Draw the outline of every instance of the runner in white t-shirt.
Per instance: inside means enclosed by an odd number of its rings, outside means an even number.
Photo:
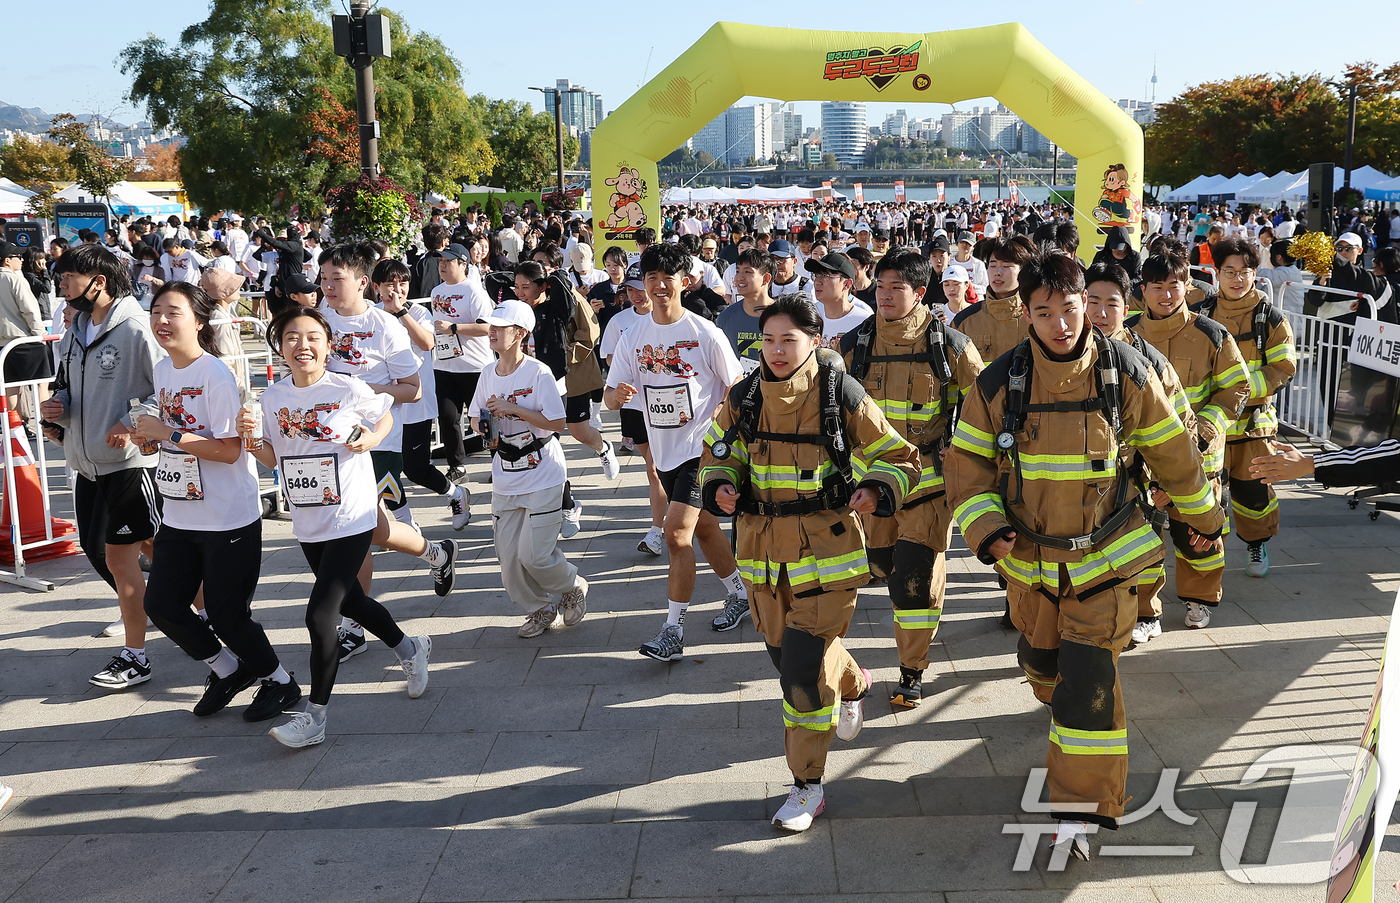
[[[557,547],[566,501],[567,468],[557,433],[565,427],[565,403],[549,366],[524,354],[523,343],[536,326],[535,313],[524,300],[504,300],[488,317],[490,347],[500,358],[483,370],[470,406],[474,428],[487,437],[492,453],[492,513],[495,542],[504,586],[511,599],[528,615],[517,635],[528,640],[547,631],[561,615],[564,626],[575,626],[585,615],[588,584]],[[550,594],[560,596],[557,607]]]
[[[639,653],[661,661],[675,661],[683,656],[683,619],[694,589],[696,566],[692,542],[698,537],[706,559],[727,588],[729,597],[747,596],[728,541],[715,515],[702,511],[697,475],[704,435],[728,387],[739,379],[743,372],[729,342],[715,325],[683,309],[682,295],[690,280],[690,256],[683,248],[665,244],[649,247],[641,262],[644,283],[653,305],[651,321],[641,321],[628,330],[615,351],[604,403],[614,411],[640,395],[647,421],[648,443],[670,502],[665,519],[665,533],[670,552],[667,621],[655,639],[640,646]]]
[[[431,294],[437,343],[434,352],[439,428],[448,467],[448,479],[457,484],[465,478],[466,451],[463,437],[462,410],[469,403],[482,369],[493,360],[486,337],[487,327],[479,322],[489,315],[494,306],[479,281],[469,280],[470,250],[454,241],[440,252],[439,274],[443,282],[434,288]]]
[[[438,413],[433,352],[436,339],[430,300],[409,301],[407,297],[411,274],[407,266],[397,259],[387,258],[377,264],[372,275],[372,284],[380,303],[380,309],[397,319],[409,335],[411,351],[419,363],[420,396],[417,401],[401,405],[395,419],[402,420],[402,472],[409,479],[447,499],[451,510],[453,530],[461,532],[470,520],[470,495],[464,487],[452,483],[431,461],[431,426]],[[395,512],[395,516],[411,524],[411,509],[405,505]]]
[[[858,326],[873,315],[873,310],[865,303],[851,294],[855,276],[855,264],[843,254],[833,252],[820,259],[808,260],[806,268],[812,275],[812,283],[818,311],[823,317],[823,346],[839,351],[841,337]]]
[[[397,319],[372,306],[364,298],[375,256],[368,245],[342,244],[325,251],[321,257],[321,287],[324,294],[323,313],[331,330],[327,370],[354,376],[375,393],[387,396],[393,405],[416,401],[420,394],[418,363],[410,349],[409,335]],[[401,552],[429,561],[436,595],[448,596],[455,581],[456,541],[448,539],[437,543],[427,541],[411,521],[405,522],[389,515],[387,506],[402,507],[406,501],[399,478],[403,460],[398,448],[402,430],[395,428],[391,416],[389,430],[378,442],[370,457],[376,483],[387,510],[380,512],[373,541],[384,549]],[[365,645],[363,628],[347,615],[341,630],[342,661],[361,651]],[[359,579],[366,595],[370,592],[373,574],[373,558],[367,553],[359,569]]]
[[[388,519],[381,510],[371,463],[364,454],[384,439],[392,428],[391,396],[375,392],[357,378],[327,371],[332,332],[325,316],[315,309],[293,306],[280,313],[268,328],[273,343],[291,370],[292,378],[269,386],[261,395],[263,442],[252,452],[266,467],[277,468],[292,518],[292,528],[315,575],[306,615],[311,641],[311,690],[307,708],[268,733],[289,748],[322,743],[326,732],[326,711],[340,661],[338,626],[342,615],[355,620],[392,648],[407,677],[409,697],[418,698],[426,688],[431,639],[405,636],[387,609],[364,593],[356,575],[376,536],[378,522]],[[246,442],[256,423],[247,408],[239,414],[237,429]]]
[[[174,281],[157,291],[151,307],[151,327],[157,341],[169,356],[157,361],[152,372],[158,411],[138,416],[134,436],[161,445],[154,483],[163,500],[162,525],[155,538],[144,602],[149,619],[187,654],[209,665],[211,672],[194,714],[208,716],[226,707],[236,695],[261,680],[262,685],[243,717],[249,722],[271,719],[302,697],[300,688],[281,665],[261,626],[252,618],[251,604],[259,579],[261,559],[261,511],[255,465],[238,438],[235,424],[242,402],[233,372],[216,356],[214,329],[209,323],[219,309],[201,288]],[[190,608],[203,587],[204,618]]]
[[[648,532],[638,543],[638,550],[659,557],[665,546],[663,526],[667,503],[666,495],[660,481],[650,449],[644,414],[640,398],[633,397],[619,412],[621,434],[625,439],[629,439],[644,462],[647,475],[652,519]],[[599,349],[610,368],[617,348],[623,341],[624,334],[637,323],[650,320],[652,304],[641,277],[640,264],[631,264],[626,269],[624,286],[630,306],[618,312],[609,320],[600,343]]]

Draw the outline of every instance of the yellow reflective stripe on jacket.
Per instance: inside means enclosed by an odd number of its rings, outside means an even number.
[[[937,398],[929,404],[919,404],[908,400],[882,399],[875,400],[888,421],[907,421],[926,422],[942,414],[942,406],[941,399]]]
[[[1161,546],[1161,540],[1150,524],[1144,524],[1111,543],[1102,550],[1085,551],[1082,562],[1065,564],[1072,584],[1077,587],[1085,585],[1112,569],[1123,566]]]
[[[749,470],[752,486],[756,489],[790,489],[800,492],[819,492],[825,480],[836,474],[835,465],[827,458],[815,470],[805,469],[792,465],[751,464]]]
[[[928,609],[893,609],[894,624],[897,628],[908,629],[936,629],[939,623],[941,609],[928,608]]]
[[[1222,435],[1227,432],[1230,421],[1224,411],[1217,405],[1211,405],[1203,406],[1197,413],[1198,420],[1203,419],[1209,421],[1214,428],[1217,435]]]
[[[1106,459],[1092,459],[1085,455],[1023,454],[1018,455],[1022,477],[1026,480],[1039,480],[1080,482],[1114,476],[1117,472],[1117,456]],[[1097,460],[1104,467],[1098,470],[1093,466]]]
[[[1057,685],[1058,681],[1055,679],[1047,679],[1036,676],[1023,668],[1023,672],[1027,678],[1031,683],[1053,688]]]
[[[998,493],[991,492],[978,494],[971,497],[958,506],[953,515],[961,530],[966,533],[971,525],[979,518],[989,513],[995,512],[1000,514],[1004,517],[1005,511],[1002,501]]]
[[[746,444],[740,435],[736,433],[734,440],[731,444],[730,457],[739,463],[748,464],[750,460]],[[703,443],[706,448],[711,447],[715,441],[722,439],[726,432],[720,427],[718,422],[712,420],[710,427],[704,437]]]
[[[737,468],[721,465],[712,465],[701,468],[698,478],[702,486],[712,475],[721,474],[727,477],[732,484],[737,488],[741,482],[741,476]]]
[[[1244,363],[1237,363],[1223,373],[1215,375],[1209,382],[1216,390],[1233,386],[1248,381],[1248,374]]]
[[[877,473],[893,479],[898,487],[901,497],[906,497],[911,494],[907,476],[900,468],[883,461],[876,461],[871,464],[867,473]]]
[[[1051,562],[1027,561],[1009,554],[1001,559],[997,565],[1008,580],[1014,580],[1031,589],[1043,585],[1057,593],[1059,589],[1058,565]]]
[[[1157,564],[1149,567],[1140,572],[1137,578],[1137,583],[1138,587],[1155,585],[1160,580],[1164,578],[1165,572],[1165,567],[1161,564]]]
[[[1198,491],[1188,496],[1177,496],[1169,493],[1170,498],[1180,513],[1184,515],[1193,515],[1206,513],[1217,504],[1210,483],[1206,481]]]
[[[1246,362],[1248,370],[1248,381],[1250,389],[1250,400],[1261,399],[1267,396],[1267,387],[1262,373],[1263,361],[1258,359],[1253,359]]]
[[[1213,393],[1214,386],[1212,385],[1212,381],[1208,380],[1199,385],[1190,387],[1183,387],[1183,390],[1189,402],[1193,408],[1197,405],[1206,401]],[[1241,369],[1241,378],[1243,378],[1243,372]]]
[[[959,421],[954,433],[952,444],[970,453],[976,454],[989,458],[996,458],[996,453],[993,434],[981,430],[972,426],[965,421]]]
[[[1264,518],[1278,510],[1278,501],[1277,497],[1271,498],[1263,510],[1255,510],[1242,505],[1232,497],[1231,502],[1232,510],[1238,515],[1245,518],[1253,520],[1259,520]]]
[[[1224,469],[1224,447],[1211,451],[1203,455],[1203,469],[1207,477],[1215,475]]]
[[[944,478],[932,467],[922,468],[920,480],[908,494],[911,498],[919,495],[926,491],[943,488],[945,484]]]
[[[869,572],[864,547],[844,554],[820,559],[813,555],[804,556],[796,562],[775,562],[764,559],[735,559],[742,578],[756,585],[777,585],[781,571],[785,566],[790,584],[795,588],[815,583],[827,583],[844,581]]]
[[[833,705],[808,712],[801,712],[795,709],[785,699],[784,704],[784,722],[786,727],[798,727],[816,731],[826,731],[832,728],[837,718],[837,707]]]
[[[1192,406],[1184,391],[1178,392],[1172,394],[1171,399],[1172,405],[1178,417],[1184,423],[1188,413],[1190,413]]]
[[[1292,342],[1285,342],[1267,348],[1265,354],[1265,363],[1272,364],[1285,360],[1296,360],[1296,354],[1294,346]]]
[[[1180,419],[1172,413],[1152,426],[1134,430],[1127,440],[1129,444],[1140,447],[1153,447],[1169,440],[1185,432]]]
[[[1126,729],[1102,731],[1091,731],[1069,728],[1059,725],[1052,719],[1049,735],[1050,742],[1056,745],[1066,755],[1128,755],[1128,750]]]
[[[892,430],[887,430],[880,438],[859,450],[858,456],[868,461],[874,459],[883,453],[898,447],[904,441],[898,433]]]
[[[1185,557],[1179,548],[1175,552],[1178,564],[1185,562],[1197,571],[1208,571],[1221,569],[1225,566],[1226,558],[1223,548],[1205,557],[1196,559]]]
[[[1261,430],[1270,435],[1276,433],[1278,425],[1277,414],[1272,404],[1249,415],[1244,416],[1232,423],[1227,435],[1231,437],[1239,437],[1248,432]]]

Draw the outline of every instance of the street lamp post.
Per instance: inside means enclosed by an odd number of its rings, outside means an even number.
[[[387,17],[380,15],[369,15],[370,0],[352,0],[348,16],[339,15],[333,16],[334,53],[345,58],[356,71],[356,102],[362,176],[378,177],[380,171],[377,146],[379,127],[375,111],[375,92],[373,74],[373,59],[391,57],[390,23]]]
[[[1344,163],[1344,187],[1350,188],[1353,163],[1353,154],[1355,131],[1355,124],[1358,100],[1358,85],[1354,82],[1342,83],[1328,80],[1327,84],[1339,90],[1346,89],[1348,102],[1348,117],[1345,140]]]
[[[586,89],[577,85],[561,91],[558,87],[550,88],[541,88],[531,86],[529,90],[539,91],[543,94],[552,95],[553,101],[556,136],[556,157],[558,181],[558,192],[561,198],[565,197],[562,132],[562,116],[561,99],[563,93],[585,93]]]

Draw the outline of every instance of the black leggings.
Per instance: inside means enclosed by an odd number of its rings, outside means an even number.
[[[308,602],[305,621],[310,636],[311,702],[320,705],[328,703],[336,678],[340,655],[338,628],[342,615],[353,619],[390,647],[397,647],[405,636],[389,612],[375,600],[365,595],[358,581],[358,572],[369,551],[373,530],[356,535],[340,537],[323,542],[301,543],[304,554],[316,578]]]
[[[449,467],[464,466],[466,462],[465,444],[463,438],[463,408],[469,406],[481,373],[462,373],[437,370],[435,375],[438,404],[440,433]]]
[[[251,617],[251,603],[259,580],[261,553],[261,519],[244,527],[225,531],[187,530],[164,525],[155,537],[151,570],[146,587],[145,608],[152,621],[191,658],[207,660],[220,652],[220,641],[259,677],[270,675],[279,668],[279,660],[260,624]],[[208,623],[190,608],[202,582]]]
[[[431,462],[431,419],[415,423],[405,424],[402,429],[402,445],[403,473],[408,479],[440,495],[448,494],[452,489],[452,485],[443,472],[437,469]]]

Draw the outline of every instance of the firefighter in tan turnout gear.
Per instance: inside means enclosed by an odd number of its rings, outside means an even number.
[[[1228,425],[1224,464],[1227,472],[1235,530],[1247,546],[1246,575],[1263,578],[1270,569],[1266,541],[1279,533],[1278,500],[1272,487],[1252,477],[1250,470],[1254,457],[1273,455],[1278,422],[1272,396],[1286,385],[1296,373],[1296,357],[1292,329],[1286,317],[1254,287],[1259,260],[1258,248],[1240,239],[1221,239],[1212,250],[1220,280],[1219,291],[1196,307],[1197,311],[1222,324],[1233,336],[1246,365],[1250,391],[1244,410]]]
[[[943,608],[946,583],[945,553],[951,540],[953,522],[945,497],[942,459],[951,438],[954,410],[984,366],[977,350],[967,337],[941,323],[923,302],[931,273],[929,262],[917,252],[902,250],[886,254],[875,267],[877,313],[843,338],[841,348],[848,372],[860,381],[890,423],[919,453],[922,474],[893,518],[863,517],[871,573],[887,583],[894,611],[893,624],[901,677],[890,698],[893,705],[916,707],[922,696],[922,677]]]
[[[920,479],[918,453],[893,429],[857,382],[846,374],[835,351],[819,351],[823,323],[808,295],[801,293],[782,297],[760,314],[761,367],[732,386],[705,440],[700,476],[704,506],[713,513],[738,514],[736,561],[749,591],[751,615],[779,672],[784,701],[785,752],[795,785],[772,821],[787,830],[804,831],[826,806],[821,779],[833,733],[845,740],[855,739],[863,723],[863,699],[873,681],[841,644],[856,607],[857,589],[870,579],[860,514],[890,518]]]
[[[1137,615],[1137,575],[1163,558],[1162,542],[1143,515],[1145,487],[1129,467],[1135,450],[1192,531],[1192,544],[1201,551],[1218,545],[1223,517],[1204,474],[1195,436],[1188,434],[1150,363],[1131,347],[1103,336],[1086,321],[1083,274],[1076,259],[1050,251],[1021,268],[1020,288],[1033,336],[986,367],[964,401],[945,469],[949,503],[970,549],[1007,579],[1013,622],[1021,633],[1017,658],[1037,697],[1053,710],[1046,761],[1051,816],[1061,820],[1054,844],[1080,858],[1087,858],[1090,825],[1115,827],[1124,810],[1127,769],[1126,717],[1117,668],[1118,654],[1126,647]]]
[[[1142,266],[1144,313],[1129,320],[1128,326],[1168,358],[1181,381],[1195,416],[1195,431],[1216,500],[1223,501],[1222,475],[1228,429],[1245,405],[1250,392],[1246,366],[1238,347],[1226,327],[1186,307],[1186,290],[1189,283],[1189,257],[1179,245],[1162,254],[1149,256]],[[1210,622],[1210,611],[1223,599],[1224,550],[1200,554],[1186,540],[1185,524],[1169,509],[1175,557],[1175,586],[1178,597],[1186,606],[1185,626],[1204,629]]]

